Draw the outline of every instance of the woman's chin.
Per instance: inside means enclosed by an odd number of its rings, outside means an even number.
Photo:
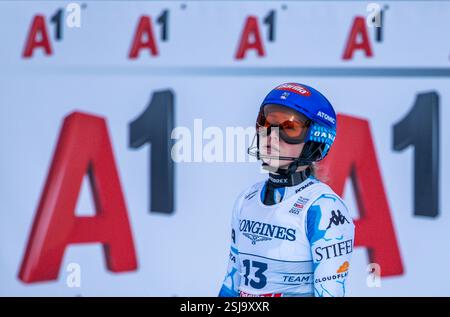
[[[280,161],[276,159],[266,158],[262,159],[262,160],[264,164],[265,163],[264,169],[265,169],[272,172],[276,171],[279,167],[280,165]]]

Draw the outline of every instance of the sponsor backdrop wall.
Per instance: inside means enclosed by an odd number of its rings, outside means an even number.
[[[175,296],[216,296],[224,277],[229,252],[231,208],[241,190],[266,177],[257,161],[248,158],[244,141],[225,128],[253,128],[260,101],[271,88],[283,82],[301,82],[317,88],[330,99],[339,115],[336,145],[321,166],[331,186],[347,201],[357,225],[355,248],[346,291],[350,296],[450,295],[450,251],[447,234],[450,222],[447,179],[450,175],[449,128],[445,123],[450,116],[450,45],[446,36],[450,28],[450,1],[383,1],[371,5],[364,1],[135,1],[1,1],[0,6],[0,176],[0,295],[43,295],[76,296],[110,295]],[[173,162],[170,149],[178,144],[178,159]]]

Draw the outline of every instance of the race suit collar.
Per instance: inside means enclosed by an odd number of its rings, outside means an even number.
[[[308,167],[307,169],[290,174],[280,175],[282,174],[269,173],[268,185],[279,188],[280,187],[288,187],[295,186],[301,183],[307,179],[311,174],[311,169]]]

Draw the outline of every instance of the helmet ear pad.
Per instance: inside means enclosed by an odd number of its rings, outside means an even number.
[[[326,144],[313,141],[307,141],[304,146],[302,152],[300,156],[300,160],[304,162],[309,162],[307,163],[318,161],[322,159],[322,154],[324,150]]]

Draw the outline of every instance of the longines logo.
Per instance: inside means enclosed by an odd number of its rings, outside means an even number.
[[[244,219],[240,221],[239,230],[244,233],[242,234],[251,240],[253,245],[257,243],[255,242],[268,241],[273,239],[278,239],[292,241],[296,241],[295,229],[283,227],[251,220]]]

